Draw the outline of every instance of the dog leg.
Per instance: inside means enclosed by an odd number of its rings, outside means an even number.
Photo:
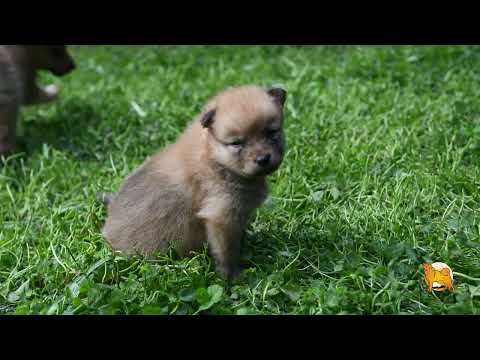
[[[19,106],[15,102],[5,103],[0,101],[0,154],[4,154],[10,151],[15,147],[16,141],[16,127],[18,114],[19,110]]]
[[[216,270],[230,280],[239,276],[241,271],[239,266],[239,262],[243,232],[239,226],[234,224],[226,224],[221,222],[206,220],[207,238],[211,253],[216,262]]]

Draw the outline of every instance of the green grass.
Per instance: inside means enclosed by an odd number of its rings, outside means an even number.
[[[480,314],[480,181],[479,174],[480,140],[480,47],[443,46],[431,47],[260,47],[256,46],[192,47],[81,46],[72,48],[79,70],[62,80],[44,73],[41,80],[60,84],[63,91],[58,103],[23,110],[22,130],[26,141],[25,152],[7,158],[0,167],[0,312],[23,314],[464,314]],[[169,255],[153,261],[112,255],[99,233],[106,213],[95,199],[95,191],[117,189],[122,179],[148,156],[175,139],[208,98],[228,86],[250,83],[261,85],[282,84],[287,89],[286,130],[289,149],[282,167],[271,179],[271,197],[257,213],[250,228],[243,260],[247,268],[242,278],[230,285],[217,276],[206,251],[188,260]],[[450,265],[455,273],[455,292],[429,294],[424,290],[422,261],[442,261]],[[145,112],[143,118],[134,110],[133,101]]]

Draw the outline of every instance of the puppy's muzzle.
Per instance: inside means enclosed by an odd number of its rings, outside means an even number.
[[[274,159],[270,153],[260,155],[255,158],[255,163],[257,166],[257,168],[255,172],[255,176],[264,176],[272,174],[273,172],[277,170],[281,162]]]

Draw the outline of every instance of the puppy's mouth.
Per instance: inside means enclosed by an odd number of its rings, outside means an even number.
[[[273,173],[279,168],[280,164],[281,163],[276,163],[278,164],[273,164],[267,167],[257,167],[253,173],[252,172],[251,176],[256,177],[263,177],[271,175]]]
[[[267,176],[271,174],[276,170],[272,169],[260,169],[256,171],[255,171],[253,175],[255,177],[262,177]]]

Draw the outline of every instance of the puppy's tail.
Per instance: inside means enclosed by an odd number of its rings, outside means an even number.
[[[96,195],[97,199],[101,202],[102,202],[105,207],[107,207],[115,197],[115,193],[109,192],[97,192]]]

